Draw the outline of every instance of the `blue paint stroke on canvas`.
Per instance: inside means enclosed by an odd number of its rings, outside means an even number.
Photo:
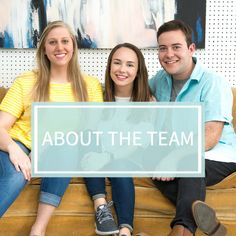
[[[200,17],[199,16],[196,22],[196,26],[197,38],[196,42],[197,40],[197,43],[200,43],[204,40],[203,35],[203,27],[202,27],[203,25]]]
[[[11,34],[6,31],[4,31],[4,48],[10,48],[14,47],[12,36]]]
[[[205,46],[205,28],[206,4],[206,0],[191,1],[187,0],[176,0],[177,10],[177,14],[175,15],[175,19],[180,19],[189,24],[193,30],[193,40],[197,46],[197,48],[204,48]]]

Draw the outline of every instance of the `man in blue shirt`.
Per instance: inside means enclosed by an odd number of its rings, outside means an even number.
[[[213,185],[219,182],[232,173],[236,171],[236,136],[231,123],[232,119],[232,106],[233,102],[231,89],[226,80],[200,65],[196,58],[193,55],[195,51],[195,45],[192,41],[192,29],[182,21],[174,20],[165,23],[159,28],[157,33],[158,49],[158,57],[163,70],[158,71],[156,75],[150,80],[150,86],[153,93],[158,101],[193,102],[203,102],[205,107],[205,178],[152,178],[157,187],[176,207],[176,214],[171,223],[172,230],[168,236],[191,236],[195,233],[197,226],[207,235],[218,236],[222,236],[226,235],[227,229],[216,219],[214,210],[204,203],[206,191],[206,186]],[[208,217],[207,222],[204,217]]]

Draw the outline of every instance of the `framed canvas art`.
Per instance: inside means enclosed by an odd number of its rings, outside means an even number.
[[[23,0],[0,0],[0,48],[36,48],[40,35],[48,22],[56,20],[62,20],[68,23],[74,30],[77,36],[78,46],[81,48],[113,48],[117,43],[128,42],[132,43],[141,48],[149,48],[156,47],[156,32],[159,26],[165,22],[174,19],[181,19],[190,24],[194,31],[193,38],[198,48],[204,48],[205,36],[205,28],[206,0],[105,0]]]

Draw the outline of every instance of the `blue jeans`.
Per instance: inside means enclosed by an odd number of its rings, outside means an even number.
[[[5,213],[10,206],[15,200],[23,189],[27,183],[22,172],[17,171],[12,163],[9,158],[9,154],[5,152],[0,150],[0,217]],[[42,178],[41,187],[40,198],[39,200],[40,202],[52,205],[56,207],[60,204],[61,199],[70,181],[70,178]],[[30,150],[20,142],[16,142],[27,155],[30,153]]]
[[[229,163],[207,160],[205,160],[205,168],[206,174],[205,178],[177,178],[173,181],[165,182],[155,180],[154,182],[157,187],[162,193],[166,197],[176,206],[176,214],[174,218],[171,223],[171,228],[175,225],[182,225],[189,229],[193,233],[195,233],[197,227],[194,220],[192,213],[192,203],[197,200],[205,201],[206,191],[206,186],[208,186],[216,184],[232,173],[236,171],[236,163]]]
[[[119,227],[125,226],[131,229],[132,232],[133,226],[134,209],[135,199],[135,192],[134,188],[133,179],[131,178],[109,178],[112,188],[112,196],[116,213],[117,214],[118,222]],[[85,182],[87,187],[88,192],[92,199],[94,200],[100,197],[105,197],[106,195],[105,184],[105,178],[85,178]]]

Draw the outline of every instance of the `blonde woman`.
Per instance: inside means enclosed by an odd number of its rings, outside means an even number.
[[[1,217],[18,196],[31,177],[31,162],[30,158],[31,146],[31,135],[30,114],[32,102],[64,102],[87,101],[99,102],[103,100],[102,95],[102,90],[99,82],[95,79],[86,75],[82,75],[78,63],[78,52],[76,39],[70,27],[62,21],[55,21],[48,24],[41,36],[36,55],[38,67],[37,70],[25,73],[17,78],[5,97],[0,106],[0,215]],[[31,230],[30,235],[45,235],[47,224],[54,210],[60,203],[62,197],[71,178],[42,178],[37,218]]]

